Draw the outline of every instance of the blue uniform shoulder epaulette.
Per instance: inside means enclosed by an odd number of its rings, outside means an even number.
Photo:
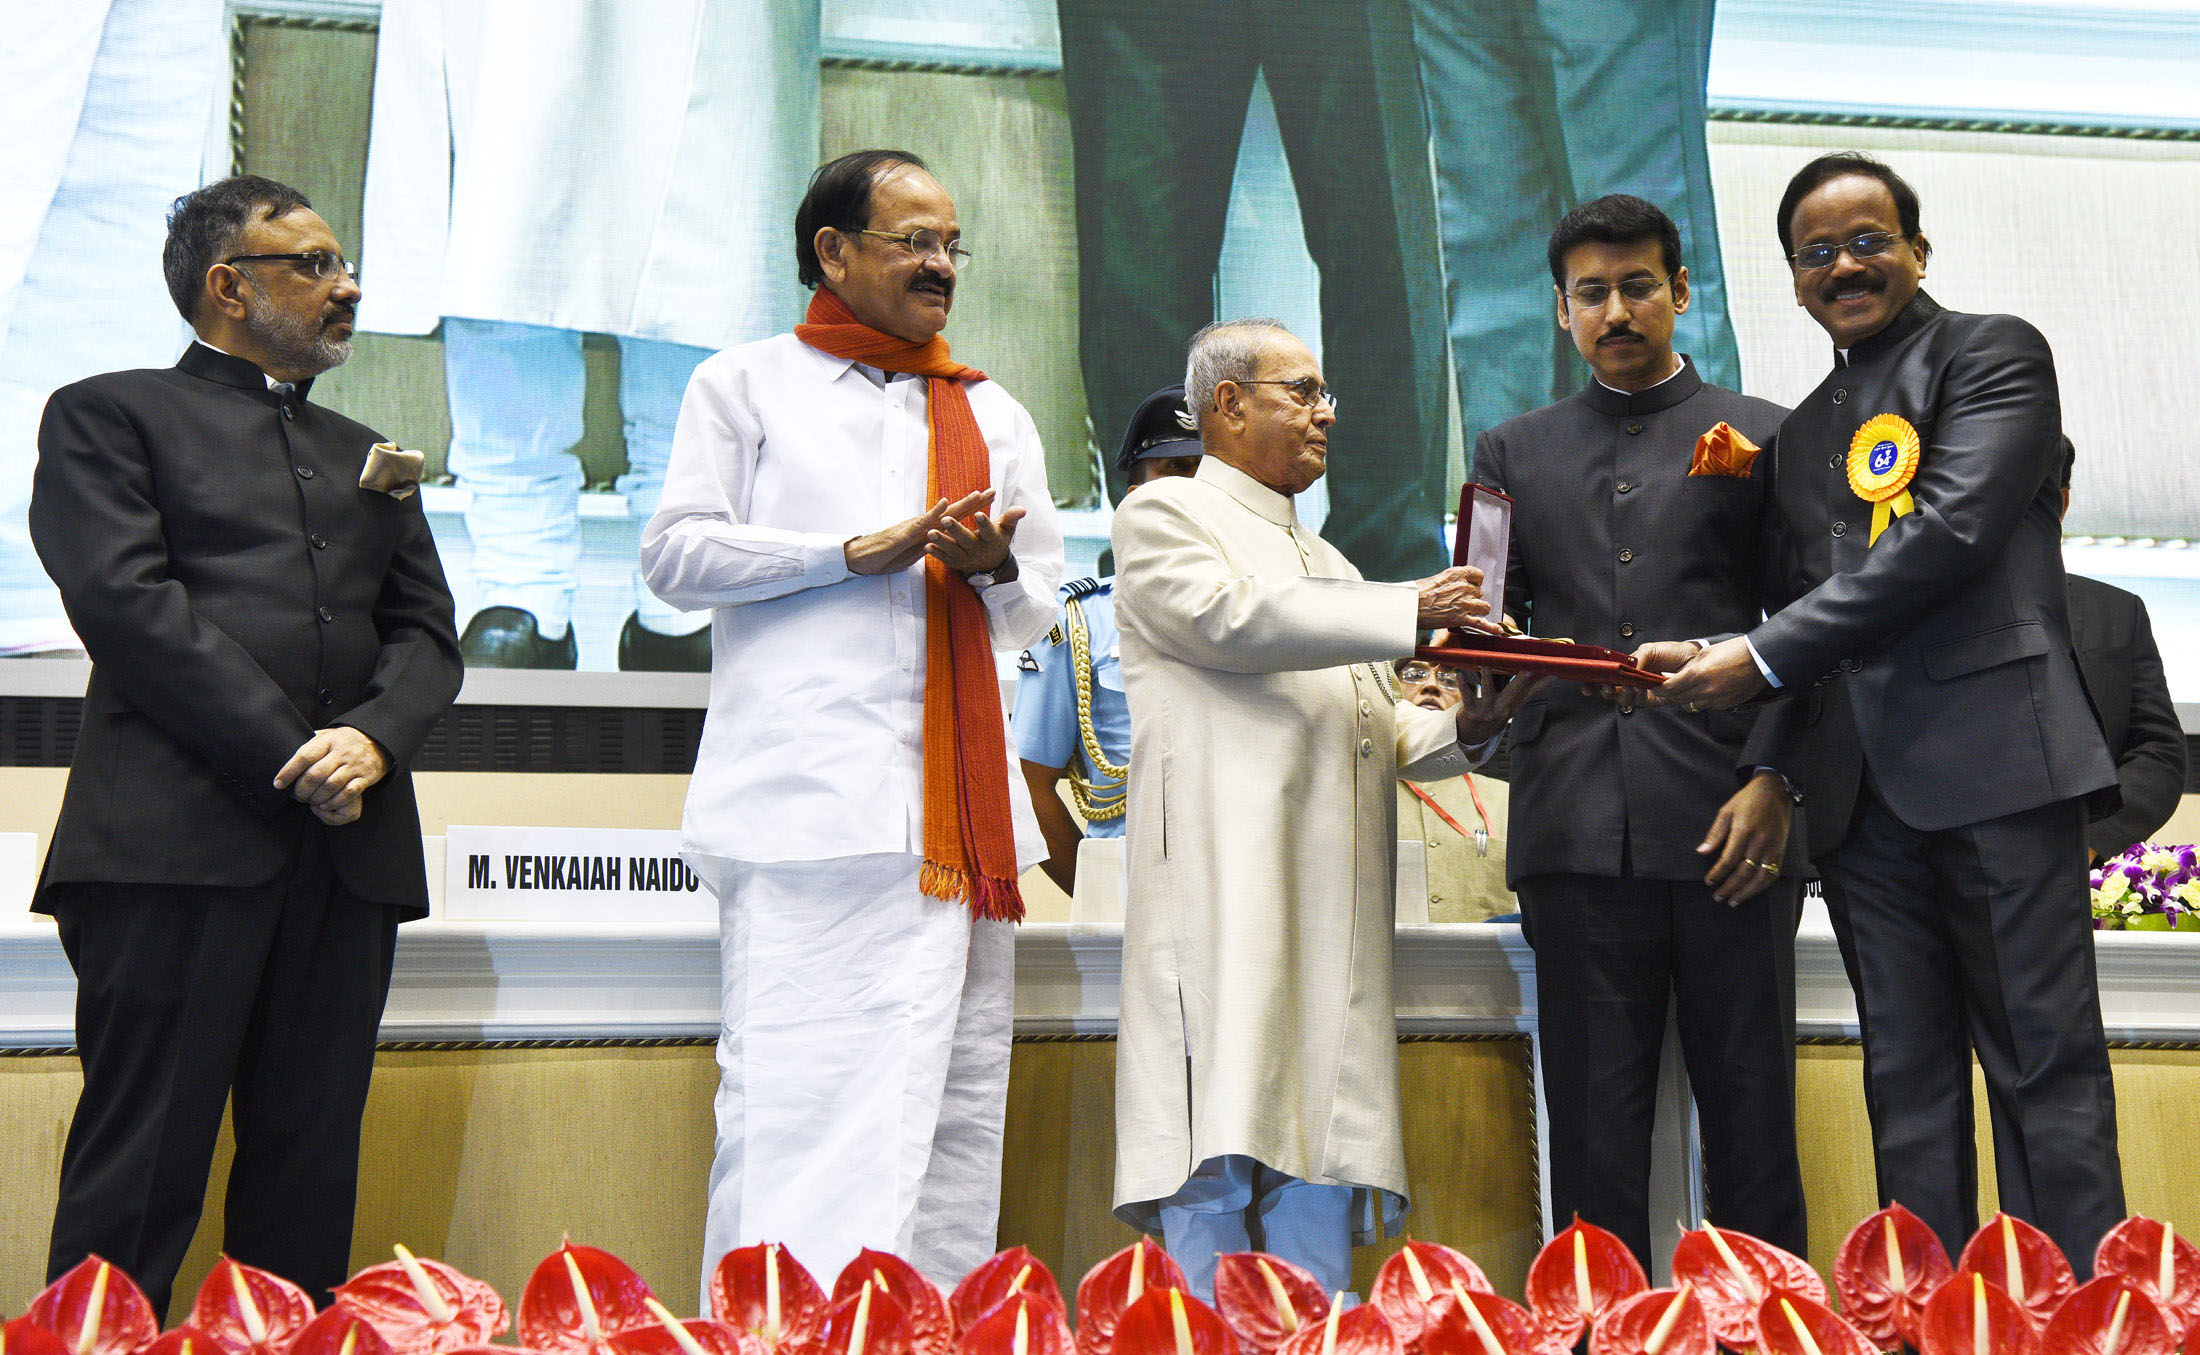
[[[1061,594],[1065,600],[1085,598],[1099,591],[1102,586],[1103,581],[1095,577],[1088,576],[1068,581],[1062,585]]]

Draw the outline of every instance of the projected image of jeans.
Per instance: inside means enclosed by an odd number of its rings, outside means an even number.
[[[1676,347],[1690,356],[1705,381],[1740,390],[1741,366],[1729,317],[1705,132],[1707,70],[1714,0],[1410,0],[1428,106],[1439,201],[1451,338],[1465,438],[1577,390],[1588,377],[1570,342],[1554,323],[1555,299],[1545,251],[1551,229],[1572,206],[1607,193],[1627,192],[1657,203],[1680,227],[1694,302],[1677,326]]]
[[[1147,393],[1182,379],[1185,347],[1193,332],[1216,316],[1216,267],[1255,76],[1266,77],[1303,221],[1306,247],[1321,272],[1321,365],[1342,402],[1326,480],[1331,507],[1323,532],[1371,579],[1398,580],[1432,573],[1444,563],[1441,529],[1447,450],[1443,317],[1426,123],[1405,0],[1346,0],[1320,5],[1269,0],[1060,0],[1059,19],[1079,212],[1080,346],[1090,419],[1095,429],[1120,429]]]

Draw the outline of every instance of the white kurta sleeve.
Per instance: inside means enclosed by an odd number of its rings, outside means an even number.
[[[1469,749],[1459,744],[1457,720],[1452,714],[1428,710],[1407,701],[1396,702],[1396,756],[1401,778],[1416,781],[1440,781],[1461,775],[1480,763],[1495,746],[1495,738],[1478,749]]]
[[[683,399],[659,507],[643,531],[640,556],[644,579],[654,594],[672,606],[690,610],[736,606],[848,579],[844,541],[832,536],[751,525],[742,520],[754,481],[762,432],[747,404],[743,368],[713,359],[697,370]]]
[[[1130,496],[1115,516],[1112,536],[1116,556],[1118,617],[1132,616],[1150,642],[1173,657],[1201,668],[1243,673],[1298,671],[1393,659],[1413,650],[1419,598],[1414,585],[1312,577],[1264,577],[1238,572],[1222,548],[1176,495],[1150,487]]]
[[[994,517],[1012,508],[1023,508],[1027,514],[1018,524],[1011,544],[1018,572],[1015,580],[990,588],[979,594],[987,609],[992,646],[999,651],[1029,648],[1052,625],[1058,609],[1056,597],[1065,565],[1065,544],[1046,478],[1044,451],[1036,427],[1026,411],[1017,406],[1015,428],[1004,456],[995,459],[998,471]]]

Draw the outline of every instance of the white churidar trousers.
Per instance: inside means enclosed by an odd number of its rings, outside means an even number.
[[[942,1286],[951,1286],[994,1251],[1013,1010],[1014,932],[1008,923],[975,920],[967,907],[920,894],[917,855],[882,854],[770,864],[691,858],[721,904],[722,1001],[716,1154],[709,1178],[703,1285],[727,1250],[763,1242],[781,1242],[830,1290],[841,1268],[866,1246],[901,1255]]]

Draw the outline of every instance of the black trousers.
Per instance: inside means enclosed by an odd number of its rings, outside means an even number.
[[[1658,1071],[1671,994],[1683,1058],[1699,1115],[1709,1219],[1800,1254],[1807,1252],[1806,1212],[1795,1145],[1794,985],[1793,948],[1800,890],[1788,881],[1735,908],[1716,901],[1703,883],[1552,874],[1527,877],[1517,883],[1526,931],[1535,952],[1542,1069],[1548,1119],[1553,1219],[1561,1227],[1578,1217],[1618,1234],[1647,1269],[1651,1263],[1648,1191]]]
[[[49,1257],[52,1278],[96,1251],[136,1279],[161,1314],[198,1222],[225,1102],[233,1102],[234,1160],[227,1187],[223,1251],[238,1261],[274,1271],[305,1288],[321,1305],[348,1274],[362,1115],[391,971],[397,912],[350,896],[336,877],[321,827],[308,825],[293,863],[269,883],[251,888],[101,884],[64,885],[53,892],[60,939],[79,979],[75,1029],[86,1081],[66,1141]]]
[[[1136,406],[1152,391],[1183,380],[1188,340],[1216,315],[1216,278],[1234,173],[1256,76],[1265,72],[1293,179],[1308,252],[1321,272],[1323,374],[1346,403],[1331,438],[1330,513],[1323,533],[1372,580],[1412,579],[1441,568],[1448,411],[1445,317],[1426,117],[1406,0],[1335,0],[1318,6],[1274,0],[1061,0],[1058,6],[1078,205],[1082,369],[1094,435],[1100,448],[1112,451]],[[1109,465],[1110,483],[1119,499],[1124,473]]]
[[[1931,1226],[1954,1257],[1978,1226],[1971,1057],[1975,1052],[1988,1088],[2001,1207],[2048,1232],[2084,1280],[2099,1238],[2125,1216],[2110,1065],[2100,1016],[2086,869],[2084,806],[2075,799],[1961,828],[1925,834],[1907,826],[1887,807],[1867,775],[1847,839],[1818,864],[1859,1011],[1880,1199],[1900,1202]]]

